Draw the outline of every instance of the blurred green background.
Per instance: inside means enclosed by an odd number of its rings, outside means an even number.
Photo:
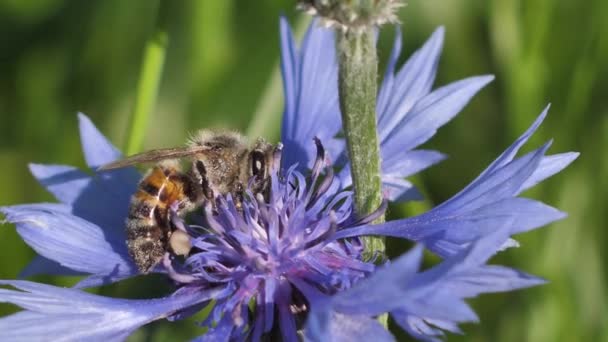
[[[566,210],[570,218],[551,226],[518,237],[523,247],[505,253],[497,260],[549,279],[549,285],[515,293],[483,296],[472,301],[481,319],[481,325],[463,325],[467,337],[449,336],[452,341],[545,341],[608,340],[607,295],[606,291],[608,256],[605,250],[608,194],[608,56],[608,1],[604,0],[411,0],[401,13],[404,35],[404,59],[440,25],[447,26],[446,42],[436,85],[441,85],[471,75],[491,73],[498,77],[452,122],[443,128],[427,146],[447,153],[451,158],[416,179],[428,190],[429,203],[440,203],[463,187],[529,125],[548,101],[553,104],[550,115],[528,149],[552,137],[556,139],[551,152],[579,151],[583,154],[570,168],[525,194]],[[144,44],[153,31],[157,14],[157,1],[0,0],[0,205],[53,200],[29,175],[27,162],[84,165],[79,146],[76,111],[86,112],[117,146],[125,147],[128,123],[133,107]],[[254,1],[166,1],[161,14],[171,38],[157,104],[145,130],[145,148],[180,145],[189,133],[200,127],[228,127],[277,140],[282,100],[278,63],[278,17],[282,12],[301,27],[306,23],[294,9],[294,0],[262,0]],[[10,225],[0,227],[0,278],[14,278],[34,254],[18,237]],[[191,327],[157,323],[133,335],[132,340],[164,340],[197,335]],[[104,295],[142,297],[161,293],[166,285],[160,279],[141,288],[140,282],[132,281],[99,290]],[[379,41],[381,68],[388,55],[395,30],[386,27]],[[425,203],[390,209],[392,215],[424,211]],[[35,278],[63,285],[72,285],[76,279]],[[13,307],[1,306],[0,313],[14,311]]]

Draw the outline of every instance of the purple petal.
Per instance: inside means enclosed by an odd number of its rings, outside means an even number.
[[[496,170],[503,167],[508,163],[512,161],[521,147],[525,144],[542,123],[546,116],[551,105],[548,105],[535,120],[529,128],[510,146],[494,161],[468,186],[471,187],[473,183],[483,178],[488,174],[492,173]],[[465,188],[463,191],[467,189]]]
[[[410,57],[404,66],[394,76],[394,67],[399,55],[401,47],[401,33],[398,29],[395,39],[394,47],[390,57],[384,80],[379,91],[377,108],[378,116],[378,128],[380,139],[383,140],[407,115],[411,115],[410,111],[417,101],[429,93],[434,81],[442,48],[444,35],[444,28],[440,26],[432,35],[424,45]]]
[[[445,155],[435,151],[423,150],[415,150],[411,151],[407,151],[393,155],[387,156],[382,158],[382,172],[383,194],[389,201],[399,202],[424,199],[423,197],[413,185],[404,178],[439,162],[445,158]],[[342,187],[347,187],[352,185],[352,177],[350,173],[350,168],[348,165],[339,172],[338,176],[341,181]]]
[[[40,183],[43,186],[61,202],[70,205],[77,201],[81,194],[89,185],[91,177],[78,169],[74,167],[62,165],[29,164],[29,168],[31,173]]]
[[[109,142],[86,115],[82,113],[78,113],[81,142],[82,147],[86,162],[89,167],[95,169],[110,162],[114,161],[122,157],[120,151]]]
[[[285,18],[281,18],[281,58],[285,97],[285,107],[282,125],[281,140],[284,144],[283,165],[291,166],[297,163],[302,167],[310,166],[314,158],[315,152],[310,143],[315,136],[326,142],[330,141],[340,128],[341,121],[338,98],[337,71],[333,31],[319,27],[317,21],[312,22],[304,39],[300,52],[296,51],[294,39]]]
[[[510,198],[501,200],[462,214],[454,215],[433,210],[427,213],[415,217],[392,221],[377,225],[364,225],[340,231],[333,237],[340,238],[368,235],[390,236],[424,242],[427,248],[442,257],[448,257],[467,247],[473,241],[496,230],[497,227],[508,226],[512,235],[540,227],[565,217],[563,212],[539,202],[521,198]]]
[[[402,47],[402,35],[401,28],[397,26],[393,47],[391,51],[381,86],[378,94],[377,101],[376,110],[379,117],[379,121],[381,121],[381,117],[387,112],[386,108],[391,98],[392,93],[391,91],[393,86],[395,75],[395,70],[396,64],[400,56]]]
[[[424,198],[413,185],[412,183],[399,176],[394,176],[390,174],[382,174],[382,189],[384,197],[391,201],[401,201],[420,200]],[[350,172],[350,168],[348,165],[343,168],[339,174],[340,182],[342,188],[350,187],[352,184],[352,177]]]
[[[50,209],[48,205],[36,205],[18,206],[1,208],[8,221],[17,225],[17,231],[27,244],[33,248],[37,253],[75,271],[124,278],[134,274],[135,269],[127,253],[124,238],[109,234],[96,225],[83,219],[61,211]]]
[[[477,321],[477,316],[463,300],[484,293],[508,291],[541,284],[543,280],[518,271],[498,266],[489,266],[484,264],[507,242],[509,233],[508,225],[504,225],[495,232],[475,241],[465,250],[422,273],[417,273],[421,258],[422,249],[418,247],[389,265],[379,269],[370,276],[349,289],[332,296],[331,301],[316,305],[320,312],[316,322],[309,323],[309,329],[317,333],[325,333],[328,328],[319,322],[323,315],[327,317],[331,309],[344,314],[355,315],[374,316],[390,311],[397,323],[416,338],[432,340],[443,335],[442,328],[452,331],[459,331],[456,324],[468,321]],[[432,327],[429,323],[439,328]]]
[[[545,225],[558,220],[564,219],[567,215],[563,212],[537,201],[523,198],[508,198],[479,208],[469,213],[470,217],[508,217],[513,220],[512,226],[516,229],[511,230],[511,234],[523,232]]]
[[[482,293],[505,292],[544,284],[546,281],[542,279],[518,270],[500,266],[488,265],[479,270],[466,271],[462,272],[456,277],[452,278],[450,291],[456,291],[457,294],[466,298],[470,298]]]
[[[94,125],[86,115],[78,113],[81,141],[82,147],[86,162],[89,167],[95,170],[101,166],[121,158],[122,154]],[[96,174],[107,187],[107,191],[116,191],[120,193],[126,191],[119,186],[124,185],[134,186],[141,177],[137,171],[133,168],[123,168],[121,169],[101,172]]]
[[[403,152],[391,155],[387,155],[383,154],[382,159],[382,170],[383,174],[401,177],[407,177],[427,168],[445,159],[447,156],[436,151],[426,150],[413,150],[411,151]]]
[[[404,294],[404,284],[407,284],[417,272],[421,262],[423,250],[422,246],[418,245],[411,251],[394,261],[388,266],[379,269],[366,279],[356,284],[351,288],[335,295],[332,299],[333,307],[339,312],[355,315],[364,315],[373,316],[388,312],[402,305],[402,301]]]
[[[435,210],[442,210],[461,213],[508,197],[516,196],[524,183],[533,173],[537,168],[544,154],[549,147],[549,142],[542,147],[506,164],[492,173],[480,177],[460,192],[447,201],[438,206]]]
[[[19,290],[0,289],[0,302],[15,304],[28,310],[0,319],[0,340],[97,340],[122,341],[139,327],[155,320],[167,317],[182,309],[211,299],[218,290],[201,291],[189,294],[148,300],[134,300],[116,299],[99,296],[73,289],[57,287],[25,281],[0,281],[0,284],[12,286]]]
[[[394,337],[375,319],[371,317],[346,315],[333,312],[321,312],[313,310],[309,315],[305,331],[306,341],[320,342],[325,341],[347,342],[354,341],[365,341],[386,342],[395,341]]]
[[[426,320],[416,316],[410,315],[407,312],[401,311],[392,313],[393,320],[404,330],[413,337],[419,340],[434,342],[439,342],[443,341],[444,332],[442,330],[429,325]],[[450,326],[451,328],[454,324],[452,322]]]
[[[538,167],[530,177],[524,183],[519,191],[522,192],[534,186],[545,179],[548,178],[562,170],[575,160],[579,155],[579,153],[573,152],[564,153],[547,156],[542,159]]]
[[[296,109],[297,96],[296,92],[299,76],[297,72],[298,53],[294,37],[288,22],[286,18],[280,17],[280,35],[281,57],[281,73],[283,81],[283,85],[285,101],[284,115],[282,124],[283,126],[282,131],[291,134],[294,125]]]
[[[235,328],[233,320],[227,315],[225,315],[216,326],[208,330],[205,334],[198,337],[192,340],[192,342],[227,342],[231,340],[233,330]]]
[[[84,274],[81,272],[75,271],[65,267],[54,261],[38,255],[19,273],[19,278],[25,278],[31,276],[40,274],[55,275],[67,275],[71,276],[82,275]]]
[[[292,300],[292,290],[291,286],[286,280],[278,284],[278,290],[276,296],[276,304],[278,313],[277,317],[279,321],[279,325],[283,342],[296,342],[298,341],[296,324],[294,315],[291,312],[290,307]]]
[[[400,177],[396,178],[390,176],[382,175],[382,186],[383,196],[390,201],[398,202],[409,201],[418,201],[424,199],[423,195],[408,181]]]
[[[546,114],[546,109],[525,133],[470,184],[452,198],[424,214],[406,219],[389,222],[378,225],[364,225],[340,231],[335,234],[335,238],[341,238],[365,235],[381,235],[399,237],[423,242],[430,250],[443,257],[449,257],[468,247],[471,242],[490,233],[499,227],[507,225],[512,234],[534,229],[565,217],[564,213],[538,202],[519,198],[515,198],[521,191],[564,168],[579,155],[575,153],[567,153],[546,157],[545,153],[551,142],[521,157],[514,159],[517,152],[539,126]],[[513,245],[514,240],[509,240],[510,244],[502,247]]]
[[[494,76],[480,76],[466,79],[449,84],[434,91],[418,101],[409,114],[381,141],[382,153],[388,155],[405,150],[410,150],[425,142],[436,133],[437,129],[442,126],[454,117],[469,101],[479,90],[493,80]]]
[[[52,340],[79,341],[95,339],[101,341],[123,341],[129,336],[136,327],[131,329],[122,329],[118,328],[121,322],[113,321],[99,314],[83,313],[68,313],[52,315],[28,311],[23,311],[0,319],[0,338],[4,341],[43,341]],[[132,321],[128,320],[126,324],[132,324]],[[85,324],[91,328],[83,328]]]
[[[565,213],[539,202],[522,198],[510,198],[485,206],[460,217],[455,217],[451,219],[459,224],[450,224],[448,229],[430,226],[430,228],[424,227],[430,231],[441,232],[432,234],[422,239],[426,247],[442,257],[446,257],[454,254],[465,247],[472,241],[480,237],[491,233],[498,227],[508,225],[512,235],[537,228],[566,217]],[[435,224],[439,226],[446,223],[439,221]],[[416,239],[421,239],[420,235]]]
[[[74,167],[59,165],[52,165],[30,164],[30,170],[40,183],[60,201],[71,206],[71,213],[99,225],[106,231],[122,235],[124,230],[124,221],[127,215],[131,195],[135,192],[138,175],[135,170],[121,170],[121,172],[135,172],[126,183],[124,177],[117,177],[116,172],[92,177]]]
[[[140,175],[134,168],[128,168],[96,174],[91,176],[71,166],[30,164],[30,170],[39,182],[61,202],[68,205],[61,210],[88,221],[101,228],[106,241],[116,246],[124,246],[124,221],[127,215],[131,195],[134,193]],[[79,114],[81,137],[86,160],[88,165],[93,168],[121,157],[117,149],[101,134],[84,114]],[[37,260],[25,270],[24,274],[33,274],[41,271],[64,274],[73,273],[60,266],[41,260]],[[117,280],[126,276],[125,272],[111,269],[87,279],[81,284],[100,284],[102,278],[105,282],[110,279]],[[39,207],[34,210],[44,209]]]

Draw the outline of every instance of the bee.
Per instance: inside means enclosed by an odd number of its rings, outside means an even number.
[[[170,251],[177,255],[188,256],[191,247],[188,235],[172,223],[172,215],[182,216],[202,206],[208,200],[216,211],[216,196],[221,195],[232,194],[238,209],[242,200],[245,187],[249,186],[253,194],[261,194],[266,198],[270,183],[269,170],[273,160],[275,147],[262,139],[258,139],[253,145],[248,144],[243,136],[234,132],[220,132],[209,130],[201,130],[183,147],[158,149],[145,152],[102,166],[99,170],[110,170],[143,163],[158,163],[144,175],[130,203],[129,213],[126,222],[126,241],[129,253],[141,273],[148,273],[163,257],[166,252]],[[189,169],[183,171],[178,161],[184,157],[191,161]]]

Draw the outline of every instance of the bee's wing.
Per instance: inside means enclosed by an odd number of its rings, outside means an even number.
[[[203,146],[189,146],[187,147],[182,147],[158,149],[148,151],[133,155],[102,166],[98,168],[98,171],[111,170],[138,164],[145,163],[154,162],[168,159],[172,159],[186,157],[198,153],[204,152],[207,148]]]

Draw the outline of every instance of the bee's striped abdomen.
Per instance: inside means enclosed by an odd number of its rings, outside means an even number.
[[[132,198],[128,217],[126,221],[127,245],[131,256],[140,271],[147,274],[162,258],[167,248],[167,243],[171,233],[171,229],[168,212],[172,204],[177,202],[179,211],[190,203],[186,190],[190,186],[186,175],[182,174],[176,167],[163,166],[159,165],[153,168],[140,182],[137,191]]]

